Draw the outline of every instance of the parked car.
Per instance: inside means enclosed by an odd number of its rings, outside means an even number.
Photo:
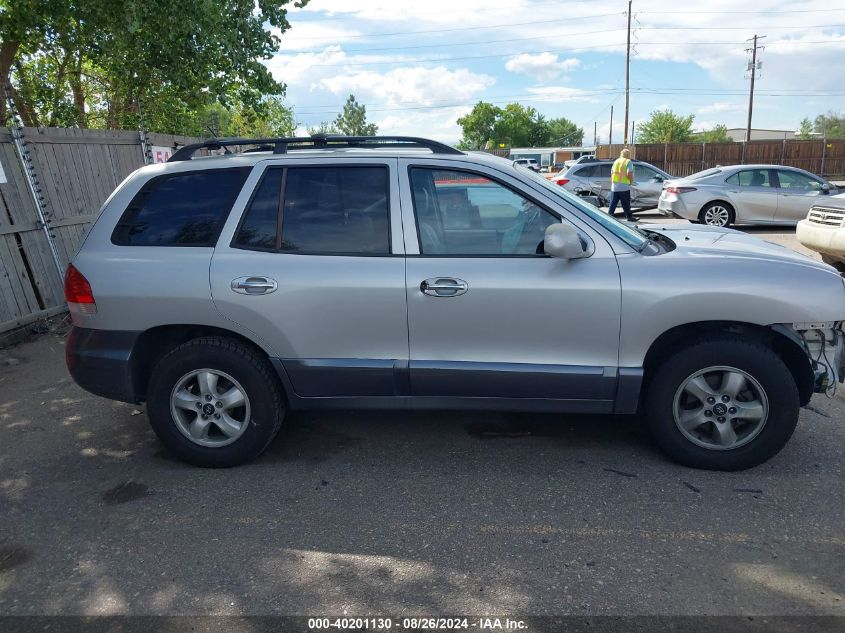
[[[74,326],[66,346],[68,369],[78,384],[96,395],[145,405],[155,433],[172,452],[193,465],[228,467],[258,456],[274,438],[288,409],[382,408],[479,409],[630,414],[642,409],[657,443],[674,459],[693,467],[732,470],[758,465],[778,452],[795,429],[800,407],[845,376],[845,281],[829,266],[752,236],[714,227],[629,227],[540,176],[487,153],[466,153],[433,141],[400,137],[318,137],[314,138],[211,141],[181,148],[166,163],[141,168],[128,177],[108,199],[66,273],[65,291]],[[255,144],[253,151],[195,158],[197,151]]]
[[[536,172],[541,172],[541,167],[536,159],[524,158],[519,158],[514,160],[514,164],[526,167]]]
[[[565,161],[564,165],[566,169],[570,168],[575,165],[584,163],[589,162],[594,162],[597,160],[594,154],[580,156],[579,158]]]
[[[845,274],[845,194],[831,196],[822,202],[818,202],[812,206],[806,218],[798,222],[796,231],[797,239],[805,246],[820,253],[823,260]]]
[[[588,191],[605,200],[609,200],[611,187],[611,168],[614,161],[610,160],[600,160],[581,163],[562,171],[550,180],[572,192],[581,191]],[[671,179],[671,175],[646,162],[633,160],[634,168],[634,183],[631,188],[631,200],[632,206],[640,210],[651,209],[657,206],[663,187],[664,181]]]
[[[794,225],[806,216],[811,206],[817,202],[819,197],[836,191],[836,187],[819,177],[798,168],[771,165],[739,165],[708,169],[684,178],[667,181],[658,205],[658,210],[663,213],[714,226],[725,227],[735,224],[775,224]]]

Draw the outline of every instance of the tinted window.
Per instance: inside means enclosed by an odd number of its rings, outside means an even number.
[[[247,248],[268,249],[275,249],[277,245],[277,225],[279,210],[279,204],[283,170],[274,168],[267,171],[247,210],[234,242],[235,246]]]
[[[122,245],[173,246],[214,246],[223,223],[249,172],[249,168],[237,168],[176,174],[155,178],[146,184],[130,203],[114,230],[112,237],[113,243]]]
[[[593,176],[600,179],[609,179],[611,176],[611,172],[612,164],[608,163],[603,163],[596,166],[594,171]]]
[[[572,173],[580,177],[589,178],[593,176],[596,172],[598,168],[598,165],[587,165],[583,167],[573,167]]]
[[[777,170],[780,188],[803,191],[819,191],[822,187],[822,182],[808,176],[799,172],[784,170]]]
[[[643,164],[635,163],[634,165],[636,180],[643,182],[650,181],[656,177],[659,177],[662,181],[663,176],[654,169]]]
[[[353,254],[382,255],[390,253],[389,238],[388,171],[387,167],[298,167],[294,168],[272,168],[267,171],[246,212],[233,244],[237,247],[317,254]],[[279,217],[280,191],[284,180],[284,203],[282,213],[281,247],[277,247],[277,226]]]
[[[412,168],[411,180],[421,253],[428,255],[536,255],[548,226],[559,221],[557,217],[510,189],[481,175],[458,171]]]
[[[282,250],[308,253],[347,254],[389,254],[388,168],[384,167],[303,167],[287,169],[283,215],[282,238]]]
[[[770,173],[768,169],[753,169],[740,171],[727,178],[726,182],[730,184],[742,186],[750,186],[771,187],[770,177]]]

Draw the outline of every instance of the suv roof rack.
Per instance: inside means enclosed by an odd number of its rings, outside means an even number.
[[[167,162],[189,161],[198,150],[224,150],[226,154],[232,153],[227,149],[231,146],[258,146],[244,152],[271,151],[275,154],[286,154],[289,149],[323,149],[346,148],[421,148],[428,149],[435,154],[464,154],[460,150],[440,142],[422,138],[401,136],[353,136],[331,135],[315,135],[308,137],[252,138],[235,138],[211,139],[198,143],[186,145],[173,153]]]

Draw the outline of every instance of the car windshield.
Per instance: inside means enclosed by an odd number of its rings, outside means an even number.
[[[648,237],[640,231],[618,221],[609,215],[558,185],[552,183],[545,178],[527,169],[520,169],[520,172],[528,176],[533,182],[538,184],[556,197],[561,199],[576,207],[591,218],[609,230],[615,235],[637,250],[642,250],[648,241]]]

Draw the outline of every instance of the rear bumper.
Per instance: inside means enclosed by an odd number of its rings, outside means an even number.
[[[125,402],[136,403],[140,401],[139,391],[133,380],[133,349],[140,332],[130,331],[96,330],[74,326],[66,343],[66,363],[72,377],[79,386],[93,394],[104,397]]]

